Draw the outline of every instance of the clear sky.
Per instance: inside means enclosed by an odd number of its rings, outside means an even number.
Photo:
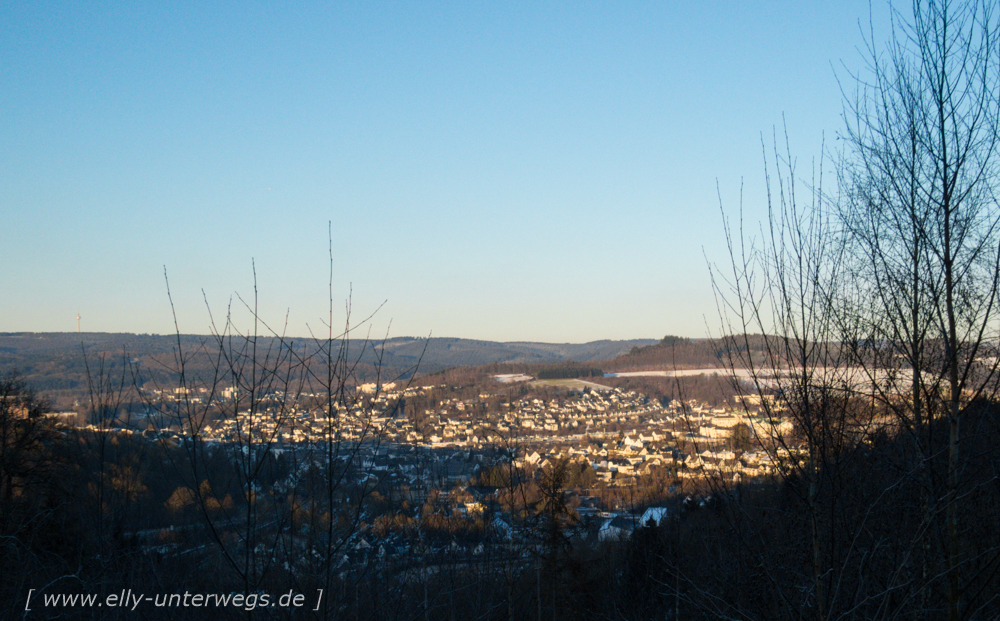
[[[208,333],[209,319],[202,290],[219,322],[234,292],[252,300],[255,264],[260,314],[295,336],[322,329],[329,298],[328,222],[332,222],[334,321],[342,323],[344,302],[351,294],[355,321],[382,306],[371,324],[376,334],[565,342],[705,334],[719,324],[705,260],[726,261],[719,203],[736,210],[742,186],[748,220],[766,215],[761,141],[785,120],[802,173],[810,169],[824,142],[832,150],[843,123],[839,82],[863,66],[861,24],[869,21],[868,2],[795,2],[78,2],[0,2],[0,331],[74,331],[78,311],[84,331],[169,333],[174,329],[163,276],[166,269],[182,332]],[[888,38],[886,6],[875,2],[873,19],[878,43]]]

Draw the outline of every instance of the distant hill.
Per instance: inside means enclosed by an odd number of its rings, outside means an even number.
[[[175,358],[178,342],[187,357],[187,371],[193,376],[210,377],[213,362],[210,353],[218,350],[212,336],[199,335],[156,335],[94,333],[0,333],[0,372],[18,369],[35,388],[56,397],[78,397],[87,390],[87,369],[84,352],[92,375],[97,373],[102,357],[120,369],[123,359],[130,361],[133,370],[139,370],[143,380],[167,386],[176,385]],[[382,378],[411,375],[415,369],[422,374],[454,367],[494,364],[544,364],[568,361],[587,362],[612,359],[658,342],[652,338],[621,341],[603,340],[580,344],[563,343],[499,342],[454,338],[423,338],[397,337],[375,343],[354,341],[349,344],[349,359],[357,363],[358,379],[363,382],[372,379],[381,356]],[[317,345],[309,339],[289,339],[297,356],[304,358],[317,354]],[[263,336],[257,343],[258,352],[277,349],[278,339]]]
[[[694,339],[672,336],[666,336],[658,342],[634,347],[627,353],[610,359],[601,365],[606,372],[624,372],[656,369],[661,370],[677,368],[709,368],[722,366],[720,357],[722,353],[720,341],[712,339]]]
[[[476,366],[495,363],[524,364],[543,364],[570,360],[582,362],[610,359],[627,353],[636,347],[642,347],[656,343],[655,339],[638,339],[622,341],[603,340],[580,344],[565,343],[561,344],[529,342],[498,342],[453,338],[435,338],[425,339],[403,337],[390,339],[385,344],[386,362],[393,366],[411,366],[420,360],[420,371],[432,372],[445,368],[459,366]]]
[[[706,368],[724,367],[728,364],[730,353],[725,339],[694,339],[668,335],[655,344],[634,347],[626,354],[614,357],[601,365],[606,372],[626,372],[631,371]],[[760,335],[750,335],[745,342],[742,338],[737,340],[741,350],[745,352],[748,345],[752,356],[756,360],[766,360],[764,337]]]

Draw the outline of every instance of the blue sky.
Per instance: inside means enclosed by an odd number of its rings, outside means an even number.
[[[181,331],[206,334],[211,327],[205,299],[220,322],[234,293],[253,299],[255,265],[260,316],[294,336],[322,330],[329,302],[328,222],[332,222],[334,320],[340,325],[349,295],[355,322],[379,309],[369,326],[377,334],[562,342],[706,334],[718,325],[706,261],[726,261],[719,203],[737,210],[741,186],[748,220],[766,215],[761,145],[785,119],[800,171],[807,171],[823,145],[836,150],[842,110],[839,82],[863,67],[861,23],[869,23],[868,2],[790,2],[518,3],[8,2],[0,6],[0,292],[0,331],[73,331],[79,311],[84,331],[168,333],[174,329],[163,273],[166,269]],[[873,6],[876,42],[888,38],[886,6]],[[246,315],[236,302],[233,315],[246,327]]]

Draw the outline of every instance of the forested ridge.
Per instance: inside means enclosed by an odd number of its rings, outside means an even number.
[[[95,333],[0,333],[0,368],[17,369],[38,390],[43,390],[57,406],[68,409],[87,392],[87,369],[84,363],[85,357],[120,356],[127,353],[144,381],[155,381],[166,385],[177,381],[177,374],[169,374],[172,353],[178,344],[178,336]],[[496,364],[534,367],[565,361],[583,362],[613,358],[654,340],[602,341],[580,344],[508,343],[452,338],[418,338],[396,337],[379,341],[351,343],[349,353],[357,366],[357,377],[361,382],[373,381],[380,373],[395,376],[417,372],[424,375],[450,368]],[[209,374],[213,368],[210,353],[217,344],[215,337],[207,335],[180,335],[181,346],[192,355],[186,366],[190,374]],[[321,347],[312,338],[285,338],[263,335],[257,341],[264,347],[290,346],[303,358],[316,357]]]

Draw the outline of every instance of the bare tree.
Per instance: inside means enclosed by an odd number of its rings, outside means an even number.
[[[386,474],[375,472],[374,457],[382,452],[387,427],[401,412],[399,397],[388,394],[385,386],[397,378],[383,378],[382,341],[356,336],[373,316],[352,323],[350,298],[346,303],[344,324],[339,328],[334,321],[332,242],[329,311],[324,331],[300,342],[287,336],[287,324],[276,329],[258,313],[256,286],[252,299],[236,295],[221,322],[212,319],[212,335],[191,348],[178,331],[173,357],[161,362],[175,380],[173,386],[143,387],[144,406],[158,417],[160,429],[173,431],[160,439],[183,483],[168,503],[197,512],[201,535],[191,537],[192,554],[215,555],[217,564],[227,570],[211,578],[221,587],[239,586],[245,593],[292,586],[300,592],[317,593],[320,618],[337,618],[356,597],[351,584],[362,582],[371,563],[345,561],[349,544],[366,529],[365,503]],[[238,309],[250,319],[244,328],[236,318]]]
[[[924,521],[924,579],[944,573],[948,619],[962,619],[982,604],[983,592],[971,587],[981,575],[970,561],[982,552],[963,535],[960,515],[968,497],[962,477],[970,473],[964,453],[968,438],[961,428],[973,402],[995,396],[1000,280],[1000,206],[997,202],[1000,138],[1000,20],[995,3],[977,1],[914,2],[911,19],[894,10],[892,38],[883,54],[868,34],[868,71],[851,76],[856,87],[846,104],[847,150],[841,182],[848,190],[841,217],[852,247],[853,290],[845,297],[845,341],[852,344],[855,361],[867,371],[872,392],[913,440],[919,457]],[[941,427],[937,421],[946,421],[947,440],[935,437]],[[940,563],[931,564],[928,558],[934,546]],[[934,596],[924,589],[921,602]]]
[[[790,154],[778,157],[777,192],[768,176],[769,221],[759,236],[730,236],[731,276],[714,273],[732,378],[749,377],[756,393],[743,398],[750,424],[780,477],[782,493],[797,499],[805,511],[812,584],[803,599],[785,585],[803,574],[804,550],[789,544],[777,561],[760,563],[774,594],[773,606],[791,616],[892,618],[919,613],[933,618],[974,618],[996,604],[1000,543],[980,526],[986,509],[998,506],[994,451],[980,439],[996,432],[994,419],[1000,315],[1000,206],[997,201],[1000,102],[1000,18],[993,3],[914,2],[910,20],[895,10],[891,40],[884,54],[868,36],[869,71],[852,76],[857,86],[846,107],[846,148],[839,163],[839,196],[824,196],[814,178],[811,202],[796,200],[796,175]],[[744,502],[730,503],[729,523],[738,526],[758,513]],[[738,538],[749,551],[769,530],[761,522]],[[711,599],[722,611],[732,600]]]
[[[842,499],[852,491],[856,457],[871,431],[871,409],[851,398],[857,380],[838,341],[837,297],[842,286],[844,251],[827,197],[822,194],[822,160],[804,202],[797,194],[800,182],[789,150],[782,155],[774,148],[775,174],[767,172],[769,219],[758,237],[748,237],[741,227],[736,237],[729,236],[731,263],[728,278],[715,268],[713,274],[724,332],[725,360],[743,406],[745,419],[783,488],[795,498],[805,519],[800,531],[809,545],[799,548],[789,540],[787,554],[765,573],[775,594],[769,614],[795,618],[804,613],[824,621],[855,604],[855,595],[842,589],[843,577],[850,572],[851,550],[839,544],[862,531],[864,522],[845,523]],[[749,519],[758,519],[739,502],[732,502],[726,514],[735,530]],[[768,546],[759,531],[743,531],[742,544],[758,554],[765,554]],[[808,584],[797,583],[805,574],[809,576]]]

